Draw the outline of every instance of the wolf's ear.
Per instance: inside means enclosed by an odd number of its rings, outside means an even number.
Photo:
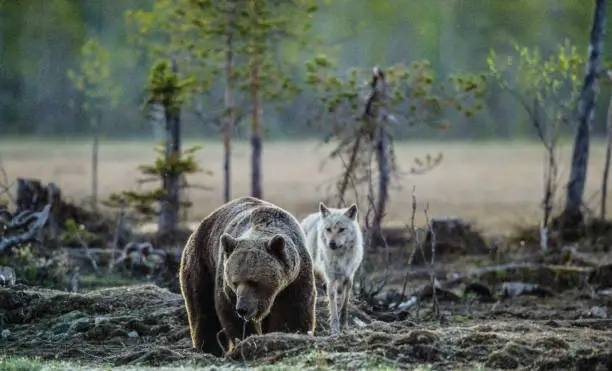
[[[330,214],[330,212],[327,206],[321,201],[319,205],[319,210],[321,214],[321,216],[325,218],[326,217]]]
[[[346,210],[345,215],[351,219],[354,220],[356,219],[358,212],[358,208],[356,204],[354,203]]]
[[[279,260],[287,264],[287,258],[285,249],[286,245],[286,242],[283,236],[277,234],[272,237],[268,242],[267,247],[268,252],[279,259]]]
[[[224,252],[228,257],[233,252],[236,246],[236,242],[237,242],[233,237],[226,233],[225,233],[220,237],[220,242]]]

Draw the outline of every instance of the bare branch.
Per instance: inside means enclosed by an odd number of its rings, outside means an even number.
[[[23,227],[34,221],[34,224],[27,231],[19,235],[13,236],[4,236],[0,242],[0,253],[4,253],[13,247],[22,244],[37,241],[37,235],[40,229],[42,229],[46,223],[49,217],[51,208],[51,204],[47,204],[40,212],[29,213],[23,212],[12,220],[9,226],[11,228]]]
[[[403,300],[403,298],[406,293],[407,285],[409,276],[410,268],[413,262],[415,253],[416,253],[417,249],[420,249],[420,241],[415,224],[415,220],[417,204],[416,200],[415,191],[415,186],[413,186],[412,193],[411,217],[410,228],[412,236],[413,246],[412,252],[409,257],[405,268],[406,270],[402,286],[402,292],[401,290],[400,300]]]
[[[16,204],[16,200],[15,198],[10,191],[10,189],[14,186],[15,182],[10,183],[8,175],[4,166],[4,164],[2,159],[0,156],[0,173],[2,176],[2,181],[0,184],[0,195],[7,194],[9,199],[11,203]]]
[[[109,262],[108,271],[110,273],[114,267],[115,257],[115,253],[119,246],[119,240],[121,232],[123,229],[123,224],[125,216],[125,209],[126,205],[125,200],[121,199],[120,202],[120,208],[117,217],[115,232],[112,248],[112,256]]]

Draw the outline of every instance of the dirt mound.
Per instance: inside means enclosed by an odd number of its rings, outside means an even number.
[[[548,232],[548,244],[551,249],[559,249],[563,246],[571,243],[579,246],[581,251],[608,253],[612,244],[612,222],[608,220],[591,219],[568,231],[560,229],[558,222],[551,225]],[[527,225],[529,226],[517,226],[512,236],[510,241],[523,244],[534,249],[538,249],[540,244],[540,230],[539,226]]]
[[[265,359],[272,361],[280,357],[308,352],[313,350],[324,351],[329,354],[348,353],[356,357],[363,353],[377,356],[393,363],[400,367],[406,367],[415,363],[432,363],[441,368],[476,362],[496,369],[513,369],[519,367],[542,367],[546,369],[595,367],[612,365],[612,353],[606,347],[612,344],[612,340],[606,337],[611,333],[603,331],[596,331],[588,336],[577,339],[574,331],[560,331],[554,326],[543,324],[533,324],[510,322],[500,322],[493,325],[483,325],[467,327],[414,328],[412,323],[407,324],[397,323],[392,325],[375,323],[367,329],[350,331],[339,336],[313,337],[290,334],[270,334],[247,338],[229,355],[230,359],[257,360],[261,361]]]
[[[168,361],[203,357],[192,353],[187,318],[182,297],[167,290],[154,285],[140,285],[101,289],[81,294],[72,294],[59,291],[21,286],[0,289],[0,322],[3,332],[0,342],[9,354],[35,354],[45,358],[75,358],[90,361],[100,360],[117,364],[143,362],[155,364],[162,360]],[[317,331],[323,333],[330,331],[326,317],[318,321]],[[324,297],[318,301],[320,315],[327,316],[327,303]],[[357,307],[353,307],[357,317],[367,318]]]
[[[431,229],[428,230],[423,244],[421,248],[422,252],[417,252],[414,256],[413,264],[422,264],[426,261],[431,261],[432,253],[432,244],[435,245],[435,254],[438,261],[443,260],[449,260],[468,255],[487,255],[490,251],[488,245],[481,233],[471,224],[463,220],[456,217],[445,217],[431,219]]]
[[[200,365],[216,366],[231,364],[249,366],[284,362],[292,357],[302,357],[309,366],[340,364],[344,367],[359,368],[376,358],[403,368],[415,362],[432,364],[441,369],[453,366],[479,364],[494,368],[597,369],[612,366],[612,321],[605,319],[553,321],[528,320],[528,311],[513,315],[510,311],[512,304],[521,306],[521,301],[500,303],[495,311],[483,304],[473,307],[470,318],[456,318],[459,308],[443,308],[443,321],[417,323],[411,320],[382,322],[363,312],[357,303],[351,307],[352,327],[342,334],[330,335],[327,324],[327,304],[323,296],[318,301],[317,336],[275,333],[246,338],[224,359],[192,352],[182,296],[153,285],[139,285],[96,290],[81,295],[21,286],[0,289],[0,319],[1,331],[0,346],[3,354],[83,361],[92,364],[128,364],[167,365],[180,361],[194,361]],[[551,318],[552,312],[540,316]],[[491,321],[491,315],[501,319]]]

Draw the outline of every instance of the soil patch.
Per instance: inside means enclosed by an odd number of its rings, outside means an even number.
[[[225,359],[192,352],[182,296],[153,285],[138,285],[95,290],[87,293],[75,294],[22,286],[0,289],[0,324],[2,329],[0,343],[3,354],[79,361],[94,364],[131,365],[140,364],[155,366],[171,364],[180,361],[194,360],[201,365],[218,366],[231,364],[246,366],[278,364],[288,357],[315,352],[330,366],[349,359],[354,362],[374,357],[391,362],[399,367],[415,364],[430,363],[436,370],[464,365],[483,364],[490,368],[505,369],[524,367],[530,369],[604,369],[612,366],[612,321],[607,319],[607,303],[581,299],[579,292],[568,292],[561,296],[544,299],[525,296],[493,303],[442,303],[442,320],[428,320],[431,309],[428,303],[423,303],[418,319],[411,312],[404,320],[365,312],[361,303],[355,303],[351,308],[351,329],[339,335],[330,335],[327,326],[326,300],[321,296],[318,301],[317,336],[273,333],[244,339]],[[599,312],[593,310],[597,305],[601,308]]]

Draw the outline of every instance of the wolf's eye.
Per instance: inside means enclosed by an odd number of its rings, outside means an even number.
[[[331,228],[326,228],[326,231],[329,233],[331,233],[332,229],[331,231]]]
[[[339,228],[338,232],[341,233],[346,229],[344,228]]]

